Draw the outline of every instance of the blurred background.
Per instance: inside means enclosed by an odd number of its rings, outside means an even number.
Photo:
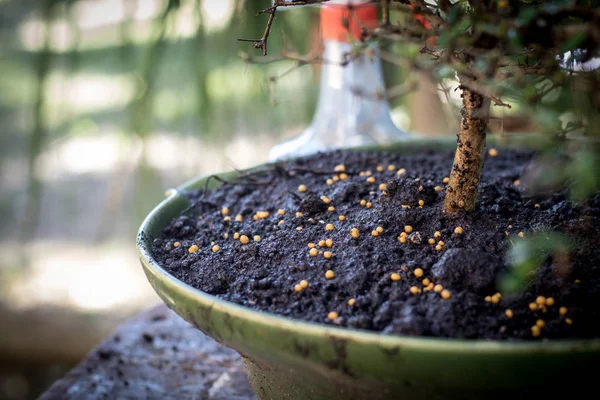
[[[284,49],[304,54],[320,50],[318,8],[307,7],[279,12],[270,38],[267,58],[237,38],[259,39],[263,33],[267,16],[255,16],[256,12],[271,5],[269,0],[0,0],[0,399],[31,399],[62,375],[128,316],[159,302],[142,273],[136,256],[135,233],[146,214],[164,197],[165,191],[195,176],[264,163],[271,145],[301,132],[312,119],[318,92],[319,64],[296,68],[293,61],[270,62]],[[454,134],[458,118],[455,91],[442,92],[425,73],[418,73],[419,89],[391,100],[394,120],[399,127],[425,135]],[[384,65],[388,86],[400,84],[407,77],[403,67]]]

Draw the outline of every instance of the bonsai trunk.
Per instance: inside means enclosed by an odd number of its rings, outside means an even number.
[[[467,211],[475,209],[477,199],[478,185],[480,181],[482,169],[486,135],[485,131],[489,118],[490,99],[462,85],[463,107],[461,111],[461,122],[458,135],[456,152],[448,186],[446,192],[444,206],[445,211],[449,213],[456,213],[462,210]],[[461,83],[469,78],[460,75]]]

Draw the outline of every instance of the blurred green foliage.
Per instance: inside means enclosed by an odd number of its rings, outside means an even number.
[[[577,153],[573,161],[568,166],[565,172],[567,177],[573,178],[573,182],[570,193],[573,200],[578,201],[583,201],[596,193],[600,192],[600,152],[588,148]]]
[[[565,236],[555,232],[540,232],[532,235],[528,237],[522,238],[515,242],[510,244],[507,255],[507,259],[511,269],[501,276],[497,284],[500,291],[507,294],[516,293],[523,290],[547,257],[568,253],[570,246],[570,240]]]
[[[249,65],[237,55],[245,46],[235,41],[238,37],[261,34],[264,21],[255,17],[256,12],[270,5],[270,0],[250,1],[236,0],[0,0],[0,116],[2,123],[0,150],[3,165],[17,179],[26,183],[24,199],[21,187],[3,190],[0,202],[14,204],[1,210],[6,230],[13,230],[19,214],[23,215],[22,239],[35,235],[43,188],[38,165],[42,154],[57,145],[75,137],[119,135],[125,152],[133,141],[142,140],[142,152],[146,151],[146,141],[157,133],[167,133],[172,136],[201,138],[210,143],[225,143],[236,135],[280,134],[291,127],[306,125],[312,117],[318,89],[317,80],[309,66],[297,72],[288,83],[270,89],[269,77],[280,73],[294,64],[287,62],[265,65]],[[311,46],[309,33],[316,14],[315,9],[303,9],[277,17],[284,35],[274,35],[270,43],[274,47],[291,46],[305,52]],[[143,200],[142,214],[160,199],[161,187],[155,187],[140,196]],[[156,174],[149,171],[140,175],[140,180],[156,179]],[[284,106],[274,106],[273,98],[287,99]],[[147,170],[151,167],[146,164],[139,167]]]

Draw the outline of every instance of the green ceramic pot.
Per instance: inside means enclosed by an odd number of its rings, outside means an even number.
[[[238,351],[244,359],[250,382],[259,399],[330,400],[431,399],[554,398],[562,393],[572,395],[589,384],[587,377],[600,365],[600,340],[512,342],[443,339],[385,335],[371,332],[308,323],[253,310],[220,299],[191,287],[167,273],[154,259],[151,253],[151,243],[174,216],[178,216],[190,203],[176,191],[152,211],[141,226],[138,237],[138,249],[143,268],[153,288],[168,306],[207,335]],[[452,149],[454,141],[416,142],[380,149],[388,151],[409,152],[419,147]],[[203,187],[206,179],[200,178],[182,186],[179,190],[188,190]]]

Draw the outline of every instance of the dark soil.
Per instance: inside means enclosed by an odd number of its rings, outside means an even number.
[[[244,306],[301,320],[399,334],[460,338],[502,339],[586,338],[600,336],[600,193],[581,204],[568,200],[568,185],[536,196],[528,189],[540,186],[540,179],[527,180],[524,169],[536,171],[532,152],[501,149],[496,157],[486,156],[478,209],[460,216],[443,213],[443,189],[443,180],[452,164],[453,153],[428,151],[407,155],[372,152],[338,151],[314,156],[244,174],[240,183],[225,183],[219,189],[188,194],[195,206],[171,222],[161,238],[155,239],[153,249],[156,259],[174,276],[203,291]],[[555,231],[570,237],[571,243],[569,253],[546,250],[522,291],[517,294],[503,293],[498,303],[485,300],[498,292],[499,277],[512,271],[508,264],[507,249],[514,244],[524,243],[541,231]],[[337,164],[344,164],[349,178],[327,184],[326,179],[340,176],[333,172]],[[441,292],[425,289],[425,278],[449,291],[451,297],[444,299]],[[407,224],[414,228],[404,244],[397,239]],[[553,299],[540,307],[529,309],[539,296]],[[539,319],[545,321],[539,336],[532,334],[532,328]],[[251,238],[247,245],[233,238],[236,232]],[[318,247],[319,240],[333,239],[332,248]],[[309,256],[309,243],[317,243],[318,256]],[[371,171],[376,183],[369,183],[360,171]],[[257,211],[269,211],[269,217],[252,220]],[[308,287],[298,292],[294,288],[303,280],[308,281]],[[358,228],[361,236],[355,240],[350,234],[351,228]],[[428,242],[437,230],[442,234],[433,245]],[[371,234],[380,225],[384,231],[376,237]],[[187,249],[196,244],[200,249],[191,255]],[[335,272],[333,279],[325,279],[327,269]],[[361,199],[372,203],[372,207],[360,206]],[[415,277],[417,267],[424,271],[423,277]],[[391,273],[399,273],[401,280],[391,280]],[[387,183],[386,194],[378,188],[381,183]],[[435,248],[441,239],[445,243],[440,251]],[[325,205],[321,195],[327,196],[332,202]],[[331,251],[332,259],[324,258],[324,251]],[[455,233],[455,227],[463,227],[464,234]],[[334,231],[325,230],[328,223],[334,224]],[[305,185],[308,190],[299,193],[298,186]],[[221,207],[228,207],[229,213],[224,217]],[[561,315],[559,307],[567,307],[566,314]],[[216,253],[211,250],[214,244],[221,247]],[[506,315],[507,308],[513,312],[512,319]],[[253,241],[253,235],[260,235],[260,242]],[[234,220],[239,213],[244,222]]]

